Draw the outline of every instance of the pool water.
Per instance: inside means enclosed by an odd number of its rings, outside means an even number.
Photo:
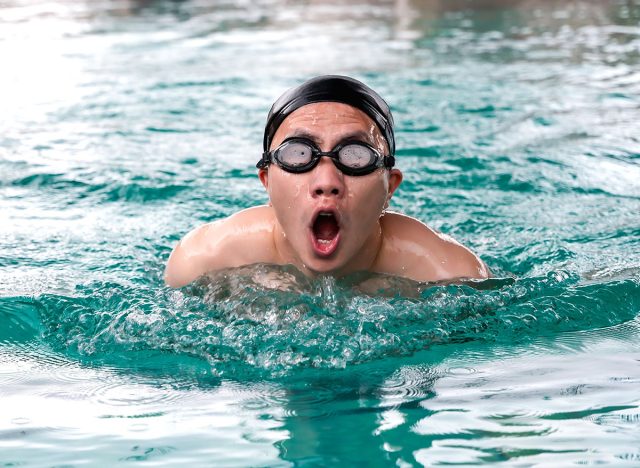
[[[0,466],[412,466],[451,465],[562,466],[583,464],[640,466],[640,1],[414,1],[333,2],[69,1],[10,0],[0,4],[0,445]],[[397,123],[398,163],[406,178],[392,201],[392,208],[418,218],[472,247],[488,264],[496,278],[480,283],[431,285],[382,276],[306,279],[293,268],[258,265],[215,273],[181,290],[163,286],[163,267],[174,244],[191,228],[268,200],[256,176],[264,122],[270,104],[283,91],[309,77],[326,73],[348,74],[366,82],[388,99]]]

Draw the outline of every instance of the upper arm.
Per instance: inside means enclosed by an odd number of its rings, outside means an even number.
[[[178,243],[171,253],[166,266],[164,278],[167,285],[171,287],[180,287],[186,285],[206,272],[209,264],[214,263],[216,251],[215,244],[211,245],[208,241],[208,234],[213,234],[215,237],[215,231],[219,229],[219,224],[223,221],[216,221],[199,227],[191,231],[182,239]]]
[[[383,228],[385,235],[384,263],[383,267],[386,272],[403,276],[419,281],[440,281],[460,279],[483,279],[489,277],[488,269],[481,259],[469,249],[448,236],[435,231],[416,219],[403,215],[393,213],[384,221]]]
[[[443,245],[443,250],[447,253],[441,261],[445,267],[442,275],[448,277],[444,279],[487,279],[490,275],[488,268],[484,262],[473,252],[468,248],[446,235],[438,234],[438,236]]]
[[[179,242],[170,255],[165,271],[165,283],[172,287],[180,287],[186,285],[206,273],[211,271],[254,263],[269,261],[271,252],[270,245],[272,225],[267,213],[259,207],[237,213],[230,217],[200,226],[189,233]]]

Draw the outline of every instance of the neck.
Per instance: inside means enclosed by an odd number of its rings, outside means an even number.
[[[375,226],[374,230],[370,236],[366,240],[358,252],[353,257],[340,276],[361,271],[374,271],[378,255],[381,249],[383,239],[381,223],[378,221]]]

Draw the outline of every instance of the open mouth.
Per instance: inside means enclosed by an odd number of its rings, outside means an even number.
[[[337,248],[339,240],[340,227],[334,212],[328,211],[320,211],[316,216],[311,228],[313,241],[313,247],[316,253],[322,256],[330,256]]]

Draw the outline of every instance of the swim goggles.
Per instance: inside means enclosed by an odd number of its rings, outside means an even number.
[[[336,167],[343,173],[350,176],[357,176],[370,174],[378,168],[383,167],[392,168],[396,159],[392,156],[383,156],[375,149],[366,143],[355,140],[348,140],[340,143],[332,151],[322,152],[310,139],[294,137],[286,140],[274,150],[264,152],[261,159],[255,167],[264,169],[269,163],[274,162],[285,171],[292,173],[303,173],[312,170],[318,163],[323,156],[331,158]]]

